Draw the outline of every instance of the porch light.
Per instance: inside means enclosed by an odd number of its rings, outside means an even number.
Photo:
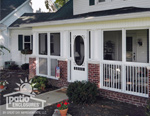
[[[138,39],[138,45],[141,46],[142,46],[142,39]]]

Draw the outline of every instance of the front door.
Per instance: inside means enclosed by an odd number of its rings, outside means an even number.
[[[88,70],[87,67],[87,31],[73,31],[72,34],[72,58],[71,65],[72,77],[72,81],[84,81],[85,79],[85,82],[88,78],[87,71]]]

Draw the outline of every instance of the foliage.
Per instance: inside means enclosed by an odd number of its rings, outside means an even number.
[[[32,83],[31,84],[33,88],[38,88],[36,89],[41,90],[46,87],[47,87],[48,83],[48,79],[45,77],[37,76],[32,79]]]
[[[58,8],[60,8],[68,2],[70,0],[57,0],[54,2]]]
[[[22,70],[28,70],[29,68],[29,63],[26,63],[21,65]]]
[[[145,114],[146,116],[150,116],[150,100],[148,100],[147,105],[145,108]]]
[[[72,101],[77,104],[86,104],[84,103],[90,104],[95,102],[96,101],[96,97],[98,92],[98,88],[97,88],[96,84],[89,82],[83,82],[75,81],[75,82],[70,84],[67,90],[67,96],[68,96],[70,101]]]
[[[19,68],[20,67],[16,64],[11,64],[8,68],[8,69],[13,70],[18,70]]]
[[[10,52],[10,50],[4,46],[2,45],[0,45],[0,55],[3,55],[1,54],[5,55],[4,54],[3,50],[8,50],[6,51]]]
[[[45,6],[47,10],[48,8],[49,12],[53,12],[57,10],[57,9],[54,3],[50,0],[45,0]]]
[[[32,50],[28,50],[24,49],[26,50],[21,50],[21,53],[26,55],[27,54],[32,54]]]
[[[5,85],[9,84],[6,80],[4,81],[0,81],[0,85],[7,86]]]
[[[59,110],[64,110],[68,108],[69,104],[68,100],[65,100],[57,104],[58,111]]]

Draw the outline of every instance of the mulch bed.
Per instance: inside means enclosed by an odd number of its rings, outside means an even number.
[[[145,111],[144,107],[136,107],[136,106],[125,103],[115,101],[103,98],[98,97],[97,102],[91,105],[78,105],[71,103],[69,107],[68,113],[72,115],[73,116],[145,116]],[[53,115],[55,109],[57,109],[57,104],[53,104],[55,105],[45,107],[44,110],[38,110],[37,113],[34,114],[34,116],[52,116],[52,113]],[[44,112],[45,114],[42,113]]]
[[[28,79],[29,72],[28,70],[24,71],[26,70],[0,70],[0,80],[7,80],[9,84],[8,83],[7,88],[6,90],[1,92],[0,95],[0,105],[6,104],[6,98],[2,96],[9,93],[10,93],[17,91],[13,89],[18,88],[18,85],[15,83],[20,83],[20,79],[24,82],[26,78]],[[57,89],[56,87],[50,86],[43,91],[37,94],[39,94],[43,93]]]

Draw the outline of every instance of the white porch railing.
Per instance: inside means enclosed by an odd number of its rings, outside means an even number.
[[[148,95],[148,72],[147,68],[148,64],[140,63],[128,63],[124,64],[121,62],[109,61],[107,62],[103,62],[102,65],[102,80],[103,80],[101,84],[102,84],[102,88],[116,91],[121,92],[119,91],[126,93],[136,95],[143,96],[147,97]]]

